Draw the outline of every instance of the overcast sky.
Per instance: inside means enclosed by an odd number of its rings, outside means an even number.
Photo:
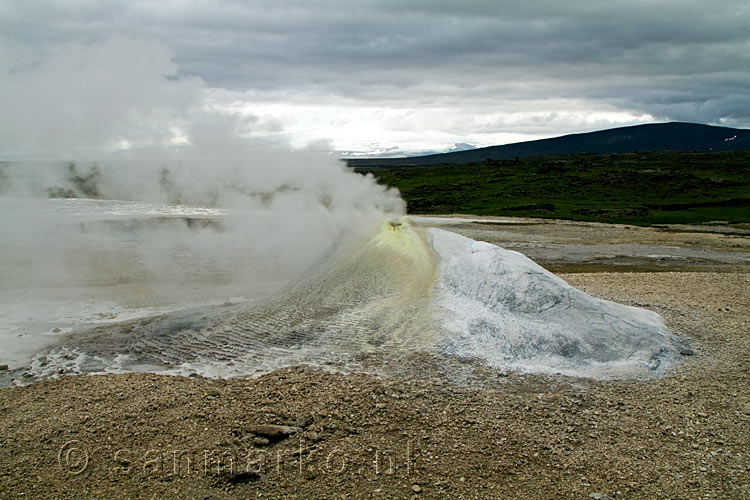
[[[96,90],[99,99],[143,102],[174,111],[200,100],[202,107],[242,117],[250,134],[288,141],[298,147],[313,143],[316,147],[362,152],[444,150],[456,142],[484,146],[645,122],[677,120],[750,128],[750,0],[642,0],[614,1],[590,0],[460,1],[429,0],[204,1],[0,0],[0,92],[0,104],[19,111],[23,102],[44,102],[48,110],[65,101],[65,91],[52,97],[45,83],[59,78],[75,84],[76,77],[61,73],[77,70],[75,54],[89,53],[78,69],[105,68],[120,84],[103,82]],[[101,127],[94,122],[78,133],[92,133]],[[112,103],[98,112],[117,113]],[[117,88],[109,97],[107,84]],[[32,117],[43,122],[44,114]]]

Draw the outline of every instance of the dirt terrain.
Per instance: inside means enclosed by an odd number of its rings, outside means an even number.
[[[253,379],[218,380],[137,374],[68,377],[0,390],[0,498],[582,498],[750,498],[750,274],[747,267],[750,242],[743,229],[720,225],[695,228],[643,228],[593,224],[514,221],[525,225],[465,222],[446,228],[526,253],[576,287],[596,296],[654,310],[664,317],[671,328],[691,341],[683,363],[659,380],[611,381],[494,372],[467,360],[412,355],[404,359],[400,377],[332,373],[303,366],[278,371]],[[601,245],[617,245],[611,259],[601,262]],[[641,253],[639,245],[654,247]]]
[[[416,220],[459,233],[471,238],[496,244],[504,248],[521,252],[536,262],[557,273],[591,271],[709,271],[743,271],[750,265],[750,225],[721,223],[686,225],[666,225],[651,227],[558,220],[502,217],[474,217],[458,216],[442,217],[416,216]]]

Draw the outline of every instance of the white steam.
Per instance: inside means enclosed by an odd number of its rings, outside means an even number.
[[[200,110],[203,85],[199,79],[181,76],[171,58],[171,53],[161,44],[116,36],[101,44],[72,43],[59,46],[53,52],[40,54],[13,43],[0,43],[0,98],[3,119],[0,123],[0,151],[7,153],[54,155],[77,157],[120,149],[124,146],[160,146],[177,139],[180,128],[189,124]]]
[[[0,290],[27,287],[115,285],[138,282],[190,299],[190,287],[201,283],[234,284],[235,291],[252,282],[287,280],[313,264],[338,237],[369,231],[383,216],[402,213],[405,207],[397,193],[376,184],[372,178],[354,174],[332,158],[310,151],[293,153],[281,144],[252,139],[278,129],[278,124],[213,112],[207,98],[211,94],[200,79],[181,75],[168,50],[158,43],[115,36],[100,44],[71,43],[44,55],[8,42],[0,44],[0,152],[7,160],[0,162]],[[110,211],[100,218],[78,214],[68,205],[47,199],[139,200],[159,204],[225,208],[222,217],[151,217],[147,224],[142,217],[114,217]]]

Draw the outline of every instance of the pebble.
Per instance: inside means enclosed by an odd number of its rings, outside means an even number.
[[[318,433],[314,431],[311,431],[305,434],[306,439],[307,437],[310,441],[314,442],[317,442],[321,439]]]
[[[270,443],[269,439],[262,437],[256,437],[253,439],[253,443],[258,446],[265,446],[269,444]]]
[[[312,419],[308,417],[298,417],[295,421],[295,426],[302,428],[307,427],[312,421]]]

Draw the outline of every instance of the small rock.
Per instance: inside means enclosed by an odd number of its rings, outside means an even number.
[[[303,428],[309,425],[312,421],[313,420],[309,417],[298,417],[295,421],[295,426],[302,428]]]
[[[413,484],[411,488],[413,492],[418,493],[419,493],[422,491],[422,487],[419,485],[417,484]]]
[[[6,364],[2,364],[4,365],[0,365],[0,371],[7,371],[9,368],[10,367]]]
[[[254,437],[253,440],[253,444],[257,446],[266,446],[270,443],[269,439],[262,437]]]
[[[311,441],[313,442],[317,442],[321,440],[321,439],[318,433],[314,431],[310,431],[310,432],[305,433],[305,437]]]
[[[231,471],[222,473],[219,477],[225,482],[231,484],[239,484],[251,482],[258,480],[260,477],[257,473],[248,471]]]
[[[299,427],[287,426],[271,424],[262,424],[260,425],[256,425],[250,426],[249,431],[257,435],[273,439],[283,439],[297,433],[301,433],[303,429]]]
[[[270,443],[269,439],[262,437],[256,436],[252,434],[246,434],[241,440],[242,443],[250,443],[256,446],[266,446]]]
[[[692,349],[688,348],[684,348],[680,350],[680,354],[683,356],[692,356],[694,355],[694,351]]]
[[[589,497],[595,500],[612,500],[612,498],[605,494],[598,492],[594,492],[590,494],[589,493]]]

